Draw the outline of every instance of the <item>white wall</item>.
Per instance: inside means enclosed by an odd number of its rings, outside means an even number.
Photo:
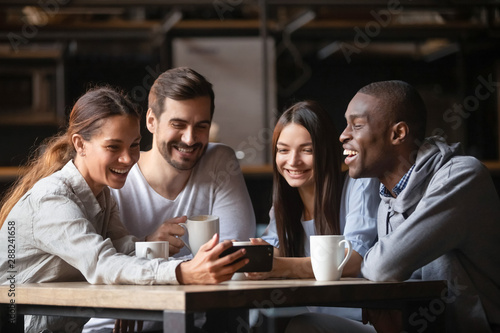
[[[224,143],[235,149],[242,165],[260,165],[270,162],[269,155],[276,104],[276,86],[274,62],[274,42],[269,38],[268,43],[268,83],[269,87],[268,96],[268,120],[263,110],[262,51],[262,40],[258,37],[198,37],[196,38],[177,38],[173,40],[173,67],[188,66],[203,75],[213,84],[215,95],[215,112],[213,122],[218,126],[217,141]]]

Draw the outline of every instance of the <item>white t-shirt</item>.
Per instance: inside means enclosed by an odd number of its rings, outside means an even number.
[[[220,239],[247,240],[251,237],[255,237],[256,227],[255,217],[252,205],[240,167],[233,150],[226,145],[210,143],[204,155],[193,169],[192,173],[185,187],[174,200],[166,199],[155,191],[147,182],[137,164],[132,168],[124,186],[118,190],[112,189],[111,193],[118,205],[122,222],[131,233],[141,239],[152,233],[166,220],[174,217],[211,214],[219,216],[220,222]],[[176,257],[190,255],[189,250],[184,247]]]

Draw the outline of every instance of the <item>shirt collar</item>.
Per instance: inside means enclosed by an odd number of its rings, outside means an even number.
[[[83,176],[74,163],[71,159],[61,170],[63,176],[70,185],[75,194],[81,201],[85,207],[86,212],[93,217],[104,211],[106,207],[106,201],[102,194],[109,190],[106,186],[101,193],[98,198],[96,198]]]
[[[405,189],[407,185],[412,172],[415,166],[415,163],[409,170],[401,179],[396,185],[393,189],[392,191],[396,197]],[[381,185],[380,194],[385,197],[392,197],[392,195],[390,191],[383,185]]]

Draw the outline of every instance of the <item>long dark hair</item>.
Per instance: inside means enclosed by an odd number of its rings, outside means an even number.
[[[316,232],[320,234],[340,234],[339,216],[340,200],[342,189],[341,158],[340,146],[333,123],[326,111],[317,103],[313,101],[303,101],[295,104],[285,111],[278,120],[274,130],[272,143],[273,163],[273,203],[280,245],[280,255],[290,257],[304,256],[304,238],[305,234],[301,223],[301,219],[304,207],[297,188],[291,187],[279,172],[276,164],[277,142],[283,128],[291,123],[303,126],[309,133],[312,138],[315,190],[314,216]]]
[[[59,170],[69,161],[75,157],[76,152],[72,140],[73,134],[80,134],[86,140],[90,140],[94,134],[100,130],[104,119],[117,115],[131,116],[140,119],[141,115],[137,105],[131,102],[126,95],[110,87],[105,86],[91,89],[78,99],[71,112],[67,129],[59,134],[48,139],[35,151],[26,166],[27,172],[14,183],[4,196],[0,203],[0,228],[14,206],[24,194],[30,190],[37,181]]]

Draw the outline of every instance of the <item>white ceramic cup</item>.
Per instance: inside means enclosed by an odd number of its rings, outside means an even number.
[[[168,259],[169,255],[169,241],[153,241],[149,242],[135,242],[135,253],[137,257],[141,257],[149,259],[160,258]]]
[[[342,274],[343,269],[352,254],[352,250],[351,243],[341,235],[315,235],[310,237],[310,245],[311,261],[315,279],[318,281],[332,281],[339,280]],[[345,244],[347,244],[347,255],[345,255]]]
[[[219,217],[214,215],[199,215],[197,216],[192,216],[187,219],[186,223],[178,223],[187,231],[188,243],[184,242],[186,246],[191,252],[195,256],[201,246],[207,242],[212,238],[214,234],[219,233]]]

